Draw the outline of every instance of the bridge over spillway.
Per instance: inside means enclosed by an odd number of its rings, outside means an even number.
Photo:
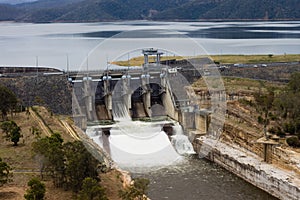
[[[162,53],[154,49],[143,49],[144,63],[141,67],[125,67],[122,69],[113,70],[113,69],[94,72],[83,72],[75,74],[70,74],[69,79],[73,86],[73,112],[75,121],[77,125],[84,129],[86,128],[88,122],[109,121],[118,120],[118,118],[126,117],[137,118],[158,117],[162,116],[171,118],[184,124],[185,122],[193,123],[189,118],[189,113],[193,113],[195,106],[192,106],[185,87],[189,84],[185,77],[178,73],[177,68],[171,68],[166,65],[161,64],[160,60]],[[149,56],[155,56],[155,63],[149,63]]]

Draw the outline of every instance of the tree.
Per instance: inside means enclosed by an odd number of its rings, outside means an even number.
[[[147,199],[145,195],[147,192],[148,186],[150,182],[148,179],[142,178],[138,178],[134,180],[134,184],[128,187],[124,190],[119,191],[119,195],[122,199],[127,200],[145,200]]]
[[[288,89],[294,93],[296,93],[300,92],[300,74],[299,72],[297,73],[293,73],[291,76],[290,80],[288,84]]]
[[[22,137],[21,132],[20,134],[21,128],[13,121],[6,121],[2,123],[1,124],[1,128],[6,135],[6,138],[10,140],[14,143],[14,146],[17,146],[19,141],[20,137]]]
[[[4,86],[2,85],[0,85],[0,110],[2,114],[2,119],[4,120],[6,117],[8,112],[13,110],[16,106],[18,101],[16,95],[10,90]]]
[[[296,147],[300,147],[300,142],[298,137],[297,136],[294,136],[287,138],[286,142],[287,142],[289,146]]]
[[[63,148],[63,140],[60,134],[58,133],[53,133],[50,137],[40,138],[38,138],[36,142],[33,143],[33,151],[37,154],[43,157],[43,163],[41,169],[41,175],[44,170],[50,173],[54,181],[54,185],[58,187],[62,186],[65,180],[65,164]]]
[[[78,192],[81,188],[83,180],[87,177],[90,177],[94,179],[98,179],[98,171],[97,173],[99,163],[86,149],[83,144],[79,141],[74,141],[76,142],[70,142],[66,143],[63,147],[66,160],[65,164],[67,181],[66,185],[74,191],[74,192]]]
[[[106,194],[105,193],[105,189],[101,187],[97,181],[98,180],[93,179],[93,178],[88,177],[84,179],[82,183],[82,188],[79,193],[79,200],[107,200]]]
[[[10,179],[12,175],[10,172],[11,168],[10,167],[6,162],[2,161],[2,158],[0,158],[0,186],[4,185],[5,184],[10,181],[12,180]]]
[[[300,128],[300,73],[295,73],[291,75],[291,78],[286,88],[285,89],[279,96],[276,100],[276,106],[280,113],[283,113],[283,118],[288,120],[288,124],[289,124],[294,127],[293,128],[293,133],[291,134],[295,134],[300,131],[299,126]],[[291,130],[291,127],[289,127],[289,130]]]
[[[261,121],[264,125],[264,134],[267,139],[267,137],[266,132],[269,121],[268,117],[273,106],[273,103],[275,98],[274,89],[269,87],[267,93],[263,93],[261,92],[254,94],[255,99],[257,107],[257,110],[262,113],[262,116],[259,117],[258,121]]]
[[[26,194],[24,196],[25,199],[28,200],[43,200],[45,195],[46,189],[45,184],[41,182],[38,178],[32,178],[27,184],[30,188],[26,190]]]

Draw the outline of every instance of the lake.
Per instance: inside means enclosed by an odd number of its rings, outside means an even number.
[[[166,54],[187,55],[195,55],[204,54],[208,55],[221,54],[299,54],[300,50],[299,46],[300,42],[300,21],[254,22],[163,22],[141,21],[126,21],[124,22],[75,23],[36,24],[24,23],[0,22],[0,65],[19,66],[49,66],[67,70],[67,59],[68,61],[70,70],[79,70],[80,68],[99,69],[106,68],[107,62],[120,58],[126,59],[134,56],[139,55],[141,48],[151,47],[158,48],[165,50]]]

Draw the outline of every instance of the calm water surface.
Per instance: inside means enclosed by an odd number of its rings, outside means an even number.
[[[142,47],[160,47],[167,50],[171,50],[175,49],[180,55],[217,54],[296,54],[300,53],[299,43],[300,43],[300,21],[290,22],[281,21],[277,22],[160,22],[138,21],[126,21],[121,22],[81,23],[32,24],[4,22],[0,22],[0,65],[28,65],[35,66],[38,57],[38,64],[42,66],[48,66],[66,69],[66,58],[68,55],[70,69],[77,70],[79,66],[84,65],[85,58],[98,46],[94,61],[91,59],[89,63],[89,69],[101,69],[106,68],[106,62],[114,59],[124,53]],[[184,37],[200,46],[198,47],[192,47],[188,44],[181,41],[178,37]]]

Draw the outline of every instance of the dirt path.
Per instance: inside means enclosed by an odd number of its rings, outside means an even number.
[[[77,134],[71,126],[72,125],[68,124],[65,120],[60,119],[59,122],[60,120],[62,127],[63,125],[63,129],[64,127],[68,133],[76,140],[80,140],[80,139]]]
[[[37,122],[39,126],[45,134],[47,136],[51,136],[52,133],[51,132],[49,129],[40,118],[32,109],[31,107],[29,110],[29,112],[33,119]]]
[[[22,187],[6,186],[2,188],[0,188],[0,199],[11,200],[24,200],[24,196],[26,188]]]

